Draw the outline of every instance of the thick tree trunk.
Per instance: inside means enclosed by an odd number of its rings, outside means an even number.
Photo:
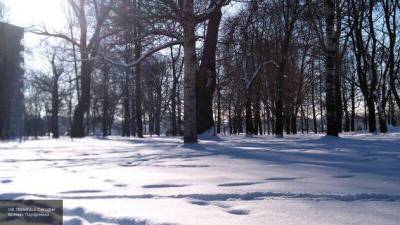
[[[137,63],[135,67],[135,101],[135,113],[136,127],[137,137],[142,138],[143,138],[143,132],[142,109],[142,74],[141,63]],[[134,26],[134,31],[136,39],[135,42],[135,60],[139,59],[141,57],[142,51],[142,41],[140,37],[141,37],[142,33],[142,27],[138,19],[136,19]],[[141,15],[141,6],[142,0],[134,0],[134,10],[137,14],[139,19]]]
[[[379,118],[379,124],[380,132],[383,133],[387,133],[388,131],[386,120],[386,114],[385,116],[384,112],[380,112],[378,116]]]
[[[335,94],[335,79],[336,65],[335,61],[336,57],[336,38],[334,32],[335,6],[335,0],[325,0],[326,24],[326,36],[327,38],[325,46],[326,50],[326,88],[326,99],[327,135],[338,136],[337,115],[336,101]]]
[[[129,76],[130,68],[127,68],[125,72],[124,90],[123,100],[124,118],[123,123],[123,127],[122,136],[125,137],[130,137],[131,133],[130,132],[130,120],[131,122],[130,113],[130,101],[129,82]]]
[[[52,116],[51,120],[52,126],[51,124],[52,130],[53,138],[59,138],[59,126],[58,122],[59,118],[58,113],[59,115],[59,102],[58,83],[58,77],[57,80],[54,81],[52,93]]]
[[[195,30],[194,11],[193,0],[183,0],[183,12],[185,16],[183,21],[184,39],[184,143],[197,143],[196,114],[196,49]],[[211,114],[212,117],[212,111]]]
[[[51,102],[52,106],[51,111],[51,131],[54,139],[55,138],[59,138],[59,123],[58,125],[59,115],[60,102],[59,95],[59,79],[63,72],[59,72],[55,63],[55,58],[56,54],[54,51],[51,62],[52,67],[53,77],[51,88]]]
[[[222,14],[220,6],[219,8],[214,10],[208,22],[206,35],[204,43],[203,53],[200,67],[196,75],[196,112],[197,132],[201,134],[202,133],[210,129],[214,126],[213,113],[212,107],[213,99],[213,95],[215,90],[216,84],[216,50],[218,38],[219,28],[220,23]]]
[[[87,111],[88,112],[90,105],[91,78],[92,68],[92,64],[89,60],[84,60],[81,64],[81,95],[79,98],[78,104],[74,111],[73,122],[71,130],[71,137],[85,137],[84,116]],[[81,53],[83,58],[87,59],[88,55],[85,53]]]
[[[171,132],[172,136],[177,136],[178,131],[177,128],[177,95],[179,95],[179,93],[177,93],[177,86],[179,81],[178,78],[177,71],[177,67],[176,65],[180,55],[181,48],[179,46],[179,50],[178,55],[175,59],[173,52],[173,48],[171,46],[171,50],[172,70],[173,79],[172,83],[171,94],[170,98],[171,104],[171,113],[170,111],[171,117]]]
[[[105,65],[103,67],[103,97],[102,118],[102,131],[103,137],[106,137],[108,135],[109,111],[109,98],[108,94],[109,78],[109,67]]]
[[[247,135],[251,135],[254,134],[254,130],[252,114],[251,105],[251,99],[250,94],[248,89],[246,92],[246,98],[245,111],[246,113],[245,117],[246,127],[246,133]]]

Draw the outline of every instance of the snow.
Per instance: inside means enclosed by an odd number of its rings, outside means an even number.
[[[64,221],[66,225],[108,224],[133,225],[164,225],[171,224],[194,225],[214,224],[219,225],[255,224],[270,225],[340,225],[344,224],[381,225],[397,224],[400,219],[400,130],[392,127],[390,134],[347,133],[338,138],[315,135],[296,135],[283,138],[265,137],[226,136],[216,137],[208,135],[202,137],[199,145],[183,144],[181,138],[165,137],[148,137],[144,139],[113,137],[107,138],[61,139],[57,140],[43,139],[26,141],[20,144],[15,142],[0,143],[0,199],[64,199]]]

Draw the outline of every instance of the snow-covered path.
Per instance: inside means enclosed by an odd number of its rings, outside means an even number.
[[[348,135],[341,138],[330,138],[314,135],[289,136],[285,138],[232,136],[200,141],[201,145],[183,145],[181,139],[169,137],[137,139],[127,139],[116,137],[105,139],[88,138],[71,141],[70,139],[29,141],[21,144],[11,143],[0,143],[0,199],[35,198],[64,199],[64,219],[66,225],[91,224],[138,224],[225,225],[252,224],[269,225],[322,225],[341,224],[379,225],[400,224],[400,132],[386,135]]]

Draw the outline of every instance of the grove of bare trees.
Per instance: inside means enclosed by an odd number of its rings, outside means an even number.
[[[321,1],[305,0],[84,0],[67,0],[66,20],[69,26],[59,31],[51,31],[43,26],[33,27],[32,32],[52,41],[51,47],[43,46],[47,51],[48,67],[41,70],[27,70],[25,106],[25,134],[35,136],[51,133],[55,139],[64,134],[74,137],[83,137],[89,135],[116,135],[144,137],[144,135],[183,135],[185,143],[196,143],[198,134],[206,133],[232,135],[243,133],[250,135],[275,135],[280,138],[285,135],[311,132],[337,136],[343,132],[363,130],[373,133],[380,132],[384,133],[399,120],[400,94],[400,47],[397,35],[399,28],[399,2],[390,0],[327,0]]]

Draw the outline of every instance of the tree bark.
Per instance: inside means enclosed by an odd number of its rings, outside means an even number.
[[[197,143],[196,114],[196,65],[195,30],[194,11],[193,0],[183,0],[183,14],[185,15],[183,19],[184,41],[184,143]]]
[[[136,99],[135,105],[136,127],[137,137],[142,138],[143,138],[143,132],[142,109],[142,86],[141,88],[142,82],[142,76],[141,63],[137,63],[135,67],[135,74],[136,78],[135,85],[136,85],[135,90],[135,101]],[[141,4],[142,0],[134,0],[134,10],[138,16],[136,20],[134,29],[135,35],[135,60],[137,60],[141,57],[142,49],[142,42],[140,36],[141,38],[142,32],[142,28],[138,18],[142,17],[141,16]]]
[[[107,65],[103,65],[103,97],[102,118],[102,131],[103,137],[109,136],[108,135],[109,117],[109,95],[108,91],[109,85],[109,68]]]
[[[221,7],[217,5],[218,9],[215,9],[209,19],[207,27],[207,31],[204,43],[203,53],[200,67],[196,75],[196,113],[197,132],[200,134],[210,129],[214,126],[213,112],[212,108],[213,102],[213,95],[215,91],[216,83],[216,51],[218,39],[219,27],[222,15]],[[213,4],[212,0],[210,4]]]
[[[336,57],[336,39],[334,31],[335,7],[335,0],[325,0],[326,26],[326,38],[327,38],[325,46],[326,52],[326,103],[327,131],[327,135],[338,136],[337,115],[336,109],[335,86],[335,79],[336,65],[335,61]]]
[[[251,105],[251,101],[250,90],[247,90],[246,93],[245,113],[246,113],[245,117],[246,127],[246,134],[248,135],[250,135],[254,134],[254,130],[252,114]]]

